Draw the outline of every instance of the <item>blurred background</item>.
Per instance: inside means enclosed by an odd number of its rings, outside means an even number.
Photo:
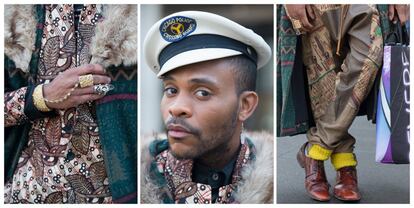
[[[225,17],[251,29],[264,38],[273,50],[273,34],[274,30],[273,25],[273,5],[179,5],[141,5],[141,19],[140,23],[141,49],[147,32],[153,24],[162,18],[176,12],[190,10],[204,11],[214,13]],[[139,84],[141,85],[140,91],[141,99],[139,103],[141,106],[141,118],[140,122],[141,128],[141,135],[146,135],[156,133],[164,132],[164,126],[160,110],[160,101],[162,97],[162,83],[151,70],[147,66],[142,52],[141,51],[140,76]],[[257,92],[259,95],[259,105],[252,117],[245,123],[245,128],[250,131],[258,131],[265,130],[273,134],[274,130],[273,119],[273,83],[274,61],[272,57],[268,64],[258,71],[257,84]]]

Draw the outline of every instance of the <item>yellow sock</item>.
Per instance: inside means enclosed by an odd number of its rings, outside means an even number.
[[[331,162],[335,169],[337,170],[343,167],[354,166],[358,165],[357,164],[356,158],[354,154],[352,153],[336,153],[331,155]]]
[[[321,146],[316,144],[312,144],[309,149],[308,154],[308,156],[312,158],[312,159],[319,160],[325,160],[329,159],[330,155],[332,154],[332,150],[329,150],[322,147]]]

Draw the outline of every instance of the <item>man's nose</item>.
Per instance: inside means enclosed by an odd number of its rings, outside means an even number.
[[[174,117],[191,117],[192,113],[191,106],[191,102],[189,98],[188,98],[184,95],[178,95],[172,102],[168,109],[171,116],[172,115]]]

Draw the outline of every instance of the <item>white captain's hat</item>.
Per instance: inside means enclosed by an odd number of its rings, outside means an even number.
[[[152,26],[145,38],[143,46],[146,63],[159,77],[168,72],[176,68],[190,64],[227,57],[238,55],[244,55],[256,63],[258,69],[264,66],[271,58],[271,50],[269,45],[265,42],[263,38],[251,30],[244,27],[237,23],[226,18],[212,13],[196,11],[184,11],[172,14],[160,20]]]

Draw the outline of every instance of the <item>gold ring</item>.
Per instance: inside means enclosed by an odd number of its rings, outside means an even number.
[[[300,20],[295,19],[291,19],[293,28],[298,29],[302,28],[302,25]]]
[[[89,86],[93,86],[93,76],[92,74],[89,74],[85,75],[79,76],[79,83],[81,88],[87,87]]]
[[[302,25],[300,21],[300,20],[295,19],[291,19],[292,25],[293,28],[296,34],[297,35],[301,35],[302,33],[301,28],[302,30]]]

